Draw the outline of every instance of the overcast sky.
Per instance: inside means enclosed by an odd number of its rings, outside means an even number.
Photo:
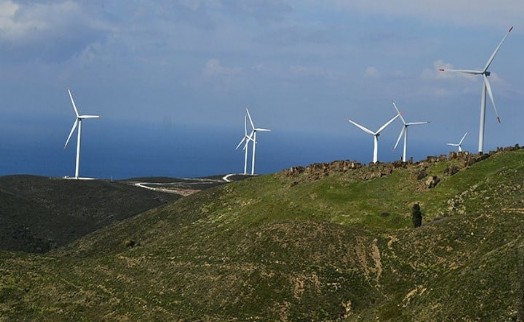
[[[9,154],[7,139],[24,137],[28,140],[52,142],[61,150],[74,119],[67,92],[70,88],[82,113],[102,115],[103,119],[90,121],[83,134],[102,133],[106,144],[120,145],[135,137],[121,133],[126,130],[139,136],[140,131],[182,129],[204,131],[214,143],[229,148],[223,152],[243,161],[242,152],[233,150],[242,135],[245,106],[249,108],[258,126],[271,128],[273,132],[260,135],[260,148],[284,139],[318,154],[319,161],[337,157],[367,162],[372,159],[372,138],[348,122],[348,117],[375,131],[395,114],[391,101],[395,100],[407,121],[430,121],[430,125],[413,128],[410,135],[411,156],[419,157],[416,147],[425,146],[424,153],[435,150],[435,154],[449,151],[446,142],[457,142],[467,130],[470,134],[463,145],[466,150],[477,151],[481,82],[479,78],[439,72],[439,67],[481,69],[510,26],[515,26],[492,65],[491,84],[502,123],[498,124],[489,103],[486,124],[486,150],[524,142],[522,127],[524,95],[521,56],[524,51],[523,26],[518,25],[524,16],[524,2],[519,0],[477,1],[456,0],[418,1],[325,0],[321,1],[253,0],[61,1],[0,0],[0,141],[2,154]],[[379,155],[391,158],[391,150],[401,128],[397,120],[382,134]],[[329,143],[339,155],[321,155]],[[327,138],[326,142],[312,140],[310,145],[303,140],[317,136]],[[154,140],[173,140],[160,134]],[[262,150],[269,159],[271,149]],[[239,133],[235,136],[220,135],[226,133]]]

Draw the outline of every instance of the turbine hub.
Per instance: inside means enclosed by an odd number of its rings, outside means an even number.
[[[491,74],[491,72],[489,71],[485,71],[485,73],[483,73],[487,76],[490,76]]]

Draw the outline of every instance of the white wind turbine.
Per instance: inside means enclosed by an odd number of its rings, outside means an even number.
[[[256,140],[257,136],[257,132],[267,132],[271,131],[270,129],[260,128],[255,127],[254,123],[251,117],[248,109],[246,108],[247,115],[252,128],[252,132],[249,136],[253,142],[252,159],[251,167],[252,166],[251,172],[251,176],[255,174],[255,163],[256,145],[257,141]]]
[[[458,72],[475,75],[482,75],[483,79],[483,82],[481,98],[480,119],[479,133],[478,152],[481,153],[483,152],[484,144],[484,130],[485,124],[486,102],[486,93],[488,94],[492,104],[493,109],[497,117],[498,122],[500,123],[500,119],[496,108],[492,92],[491,86],[489,82],[488,77],[492,74],[488,70],[502,44],[513,28],[512,26],[506,34],[502,39],[488,60],[483,70],[463,70],[445,69],[441,68],[440,71],[447,71]]]
[[[243,149],[245,153],[244,160],[244,170],[243,174],[245,175],[247,174],[248,156],[248,152],[249,142],[253,140],[252,136],[253,134],[253,130],[248,136],[247,129],[247,115],[245,115],[244,130],[244,136],[239,143],[236,148],[236,151],[244,142],[244,145]]]
[[[70,90],[68,88],[68,91],[74,111],[76,115],[76,119],[64,146],[64,150],[66,148],[71,138],[74,131],[78,128],[77,139],[76,163],[75,172],[75,179],[79,179],[79,167],[80,155],[81,137],[82,121],[85,119],[100,118],[96,115],[80,115],[74,101]]]
[[[380,136],[380,132],[382,131],[400,115],[398,113],[396,116],[391,119],[381,127],[375,132],[374,132],[359,124],[349,119],[348,121],[356,126],[365,132],[371,135],[373,135],[374,139],[374,144],[373,161],[375,164],[378,160],[378,137]]]
[[[404,137],[402,162],[406,162],[407,149],[408,131],[409,126],[416,125],[421,125],[430,123],[426,121],[420,122],[406,122],[396,105],[393,101],[393,105],[401,119],[403,123],[403,127],[393,149],[397,149],[396,148],[399,143],[403,135]]]
[[[464,140],[468,133],[467,131],[463,136],[459,142],[460,143],[447,143],[448,146],[453,146],[458,148],[458,152],[462,152],[463,151],[462,148],[462,144]]]

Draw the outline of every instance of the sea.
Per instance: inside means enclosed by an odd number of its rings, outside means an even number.
[[[81,145],[80,176],[105,179],[123,179],[139,177],[169,177],[188,178],[212,176],[233,173],[242,173],[244,168],[244,152],[241,146],[237,151],[235,148],[243,136],[243,132],[217,127],[165,126],[120,126],[111,128],[93,125],[86,122],[83,127]],[[35,122],[22,126],[4,126],[0,131],[0,175],[28,174],[55,177],[74,176],[76,151],[76,132],[72,137],[67,148],[63,148],[70,129],[61,124],[49,122],[41,124]],[[308,133],[274,131],[260,133],[257,137],[255,174],[274,173],[293,166],[306,166],[313,163],[326,162],[337,160],[352,160],[367,164],[371,161],[373,146],[373,139],[362,135],[357,138],[333,133]],[[383,161],[393,161],[401,158],[401,146],[393,152],[395,137],[380,141],[379,158]],[[411,150],[416,154],[415,159],[421,159],[433,153],[427,148],[412,142]],[[251,149],[248,158],[251,162]]]

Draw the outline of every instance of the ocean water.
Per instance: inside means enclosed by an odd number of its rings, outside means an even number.
[[[243,135],[242,131],[235,131],[218,127],[214,128],[171,126],[123,126],[108,128],[93,122],[86,122],[83,127],[80,168],[80,175],[87,177],[120,179],[145,176],[196,177],[242,172],[244,164],[244,153],[242,149],[234,150]],[[36,122],[22,126],[8,126],[0,130],[0,175],[21,174],[30,174],[57,177],[74,176],[76,147],[76,134],[72,138],[68,147],[64,150],[64,144],[70,128],[61,124],[47,122],[42,125]],[[258,135],[256,166],[256,174],[274,173],[293,166],[337,160],[353,160],[364,163],[371,161],[372,153],[372,137],[359,136],[356,140],[348,135],[308,133],[289,133],[278,131]],[[402,147],[392,150],[395,137],[381,138],[379,149],[379,158],[383,161],[399,160]],[[412,142],[410,146],[411,155],[415,155],[415,160],[449,151],[442,146],[440,150]]]

